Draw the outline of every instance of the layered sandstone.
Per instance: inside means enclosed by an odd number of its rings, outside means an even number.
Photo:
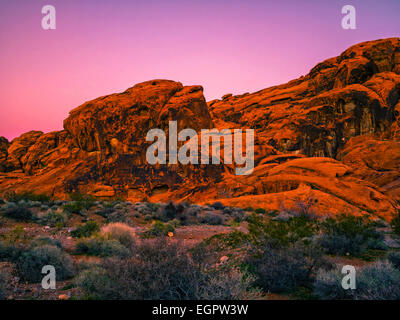
[[[0,195],[10,191],[46,192],[56,197],[67,197],[70,192],[79,191],[99,197],[122,197],[133,201],[147,199],[152,201],[185,200],[204,202],[219,200],[227,204],[243,206],[258,206],[273,209],[292,205],[311,197],[319,200],[314,205],[320,214],[335,214],[341,212],[376,215],[390,219],[400,199],[400,92],[400,39],[392,38],[363,43],[353,46],[337,57],[323,61],[313,68],[308,75],[279,86],[237,96],[230,94],[224,95],[221,100],[205,101],[202,86],[184,86],[178,82],[166,80],[153,80],[138,84],[121,93],[100,97],[73,109],[65,120],[63,131],[46,133],[31,130],[10,142],[0,138]],[[212,128],[255,128],[255,170],[249,176],[235,176],[231,165],[149,165],[145,159],[146,150],[150,143],[145,140],[148,130],[155,128],[167,129],[170,120],[178,121],[178,129],[191,128],[196,130]]]

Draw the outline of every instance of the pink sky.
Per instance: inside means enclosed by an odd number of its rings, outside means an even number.
[[[156,78],[170,79],[181,82],[185,85],[199,84],[203,86],[206,99],[220,98],[225,93],[237,94],[256,91],[274,85],[283,83],[308,73],[313,66],[324,59],[338,55],[349,46],[362,41],[399,36],[400,26],[400,0],[356,0],[352,1],[288,0],[274,1],[262,0],[207,0],[203,1],[179,0],[132,0],[128,1],[80,0],[59,1],[14,0],[0,2],[0,92],[1,96],[0,117],[0,135],[10,139],[30,130],[40,130],[45,132],[62,129],[62,122],[68,115],[68,111],[87,101],[103,95],[122,91],[136,83]],[[341,26],[341,7],[346,4],[355,5],[357,12],[357,30],[343,30]],[[57,29],[45,31],[41,27],[41,8],[48,3],[56,7]]]

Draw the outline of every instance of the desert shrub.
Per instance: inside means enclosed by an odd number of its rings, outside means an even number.
[[[163,221],[168,221],[177,218],[177,209],[174,203],[172,202],[170,202],[161,209],[160,218]]]
[[[16,261],[21,254],[22,253],[22,249],[16,246],[12,243],[9,243],[4,241],[0,241],[0,261],[12,261],[10,262]]]
[[[315,296],[321,299],[328,300],[333,300],[352,299],[352,289],[345,290],[342,286],[342,280],[344,276],[341,272],[341,268],[337,267],[330,270],[326,270],[322,268],[318,270],[314,284],[314,292]]]
[[[89,221],[83,225],[78,226],[76,229],[71,232],[71,236],[75,238],[80,238],[89,237],[93,235],[95,233],[100,231],[100,228],[98,224],[94,221]]]
[[[260,214],[266,214],[266,210],[262,208],[258,208],[254,210],[255,213]]]
[[[321,253],[317,249],[298,244],[293,246],[285,247],[276,247],[275,244],[265,246],[264,250],[255,254],[251,254],[244,260],[244,264],[251,273],[255,275],[257,279],[255,283],[266,291],[275,293],[282,292],[290,292],[300,286],[304,287],[311,286],[313,280],[315,268],[326,263],[321,257]]]
[[[371,265],[367,265],[358,272],[357,277],[357,289],[352,291],[354,300],[400,300],[400,271],[396,269],[387,261],[377,261]]]
[[[384,241],[384,237],[382,235],[382,238],[370,238],[367,240],[365,245],[367,249],[378,250],[388,250],[389,248]]]
[[[249,212],[253,212],[254,210],[254,208],[252,207],[248,207],[244,208],[244,211]]]
[[[162,207],[155,213],[153,217],[158,220],[165,222],[167,222],[175,219],[179,220],[182,225],[186,225],[194,223],[196,221],[194,217],[198,214],[188,203],[182,202],[184,203],[174,204],[173,202],[169,202],[169,203]]]
[[[215,225],[220,225],[224,223],[224,221],[223,217],[219,214],[214,213],[210,212],[207,212],[203,215],[199,217],[199,222],[204,224]]]
[[[255,214],[253,214],[245,219],[248,221],[248,233],[244,233],[240,231],[236,231],[226,234],[215,235],[204,241],[206,245],[212,246],[212,250],[221,250],[242,249],[247,252],[249,249],[262,250],[268,245],[272,245],[279,247],[292,245],[300,241],[305,244],[310,244],[314,235],[318,232],[318,225],[316,221],[305,216],[292,217],[287,221],[276,221],[264,219]]]
[[[81,299],[91,300],[100,299],[117,299],[113,293],[114,290],[117,290],[113,284],[105,269],[99,266],[89,266],[88,268],[84,268],[79,274],[75,281],[75,285],[83,289],[84,294]]]
[[[126,223],[130,223],[129,214],[126,208],[123,209],[117,210],[115,210],[106,217],[107,219],[107,223],[117,222]]]
[[[77,242],[75,252],[76,254],[80,254],[92,256],[109,257],[116,256],[120,257],[124,257],[128,256],[129,252],[128,248],[127,248],[118,241],[111,239],[107,239],[103,237],[96,237],[92,238],[82,239]]]
[[[400,235],[400,211],[398,211],[398,212],[393,218],[391,222],[391,225],[395,234]]]
[[[148,230],[142,233],[142,237],[147,238],[164,236],[168,235],[169,232],[174,232],[175,229],[172,224],[168,223],[164,223],[160,221],[154,221]]]
[[[188,216],[195,217],[201,212],[201,210],[200,206],[193,205],[195,206],[190,206],[190,207],[186,209],[186,213]]]
[[[55,267],[57,278],[59,280],[65,280],[71,278],[74,274],[74,268],[73,261],[69,255],[64,252],[59,248],[54,246],[45,245],[43,246],[38,246],[23,252],[17,261],[17,267],[18,271],[24,280],[35,283],[40,282],[44,276],[41,272],[44,265],[51,265]]]
[[[49,210],[39,215],[39,220],[42,225],[47,225],[52,227],[57,226],[64,226],[68,219],[68,217],[67,213],[63,211],[59,212],[57,211]]]
[[[101,209],[96,211],[95,214],[99,215],[107,219],[114,211],[115,213],[115,209],[112,207],[105,207]]]
[[[318,199],[316,199],[312,196],[309,196],[305,199],[300,199],[296,201],[294,206],[290,211],[296,215],[304,215],[312,217],[315,217],[314,206],[318,201]]]
[[[40,246],[53,246],[57,247],[61,249],[62,247],[62,246],[61,242],[57,239],[52,239],[48,237],[39,237],[34,239],[33,239],[30,244],[31,249],[32,248]]]
[[[66,212],[71,213],[80,214],[83,208],[80,204],[75,202],[71,202],[64,205],[63,208]]]
[[[287,221],[281,220],[269,220],[263,219],[254,214],[248,218],[249,239],[253,246],[258,247],[263,247],[265,243],[269,244],[273,243],[277,245],[286,245],[293,244],[299,241],[310,242],[310,238],[317,234],[319,229],[317,221],[311,217],[306,215],[301,215],[289,217]]]
[[[135,230],[131,227],[125,224],[121,223],[111,223],[101,228],[101,232],[102,234],[110,239],[112,239],[116,240],[126,247],[128,248],[132,248],[135,243],[135,239],[134,238],[135,234]]]
[[[7,233],[1,236],[5,242],[11,243],[14,244],[24,244],[31,240],[31,236],[25,231],[24,227],[20,225],[17,225]]]
[[[216,210],[223,210],[225,206],[220,202],[215,202],[210,206]]]
[[[16,220],[16,221],[25,222],[31,221],[33,217],[33,215],[30,209],[23,205],[16,204],[12,202],[9,202],[2,208],[6,217]]]
[[[95,205],[95,201],[93,197],[89,196],[85,196],[81,194],[77,193],[69,195],[72,201],[72,202],[67,204],[63,207],[66,211],[70,213],[81,214],[85,211],[89,210],[89,209]]]
[[[245,211],[241,209],[236,209],[236,208],[232,210],[230,214],[235,222],[239,223],[243,221],[244,221],[245,217]]]
[[[170,221],[179,221],[179,224],[182,225],[189,225],[198,224],[198,215],[200,211],[201,210],[194,208],[196,207],[190,207],[181,211],[177,211],[179,212],[177,218],[176,218]]]
[[[336,254],[341,255],[350,254],[355,256],[360,254],[366,250],[366,249],[379,247],[379,242],[382,242],[384,235],[377,231],[373,222],[366,217],[361,217],[346,215],[340,215],[335,218],[328,218],[322,223],[321,227],[323,234],[318,242],[325,249],[328,254]]]
[[[51,197],[45,194],[36,194],[28,192],[20,193],[10,192],[5,195],[6,199],[11,202],[18,202],[22,200],[27,201],[50,202],[51,201]]]
[[[268,216],[272,217],[273,218],[278,216],[279,215],[279,211],[277,210],[273,210],[268,212]]]
[[[259,289],[253,287],[256,278],[249,274],[245,274],[234,268],[224,271],[224,275],[221,270],[216,270],[203,274],[203,280],[198,289],[198,293],[196,295],[196,299],[203,300],[233,300],[240,299],[238,300],[256,298],[260,293]]]
[[[400,270],[400,252],[390,252],[387,257],[388,259],[396,269]]]
[[[340,268],[336,268],[329,271],[320,270],[316,278],[315,285],[315,294],[322,299],[345,299],[368,300],[396,300],[400,299],[400,271],[394,268],[392,264],[385,260],[383,261],[377,261],[358,270],[356,274],[356,289],[343,290],[341,283],[343,276],[340,272]]]
[[[157,212],[158,208],[159,210],[159,205],[154,203],[147,202],[146,205],[148,209],[151,213]]]
[[[344,235],[332,235],[322,234],[318,240],[318,244],[323,247],[328,254],[344,255],[349,254],[355,256],[360,254],[362,250],[362,246],[364,242],[362,235],[357,235],[352,238],[347,237]]]
[[[169,221],[169,224],[173,226],[174,229],[180,226],[181,225],[181,221],[177,219],[172,219],[174,220]]]
[[[98,299],[134,299],[175,300],[209,298],[218,299],[235,299],[242,298],[248,285],[239,275],[229,277],[226,272],[206,272],[193,262],[185,249],[181,244],[163,241],[159,239],[155,241],[147,241],[139,245],[135,257],[128,259],[107,259],[101,267],[89,269],[81,273],[77,280],[77,286],[83,290],[86,297]]]
[[[341,283],[343,276],[340,272],[340,268],[336,268],[330,271],[320,270],[316,278],[315,285],[315,294],[322,299],[345,299],[368,300],[396,300],[400,299],[400,271],[395,269],[388,261],[378,261],[359,270],[357,270],[356,276],[356,289],[343,290]]]

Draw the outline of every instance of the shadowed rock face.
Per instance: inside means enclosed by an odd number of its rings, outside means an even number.
[[[121,93],[100,97],[73,109],[64,122],[64,131],[45,133],[34,131],[28,132],[10,142],[0,137],[0,195],[12,190],[50,193],[57,197],[68,197],[68,192],[79,191],[102,197],[122,197],[133,201],[147,199],[152,201],[185,200],[208,202],[218,200],[231,205],[263,207],[273,210],[311,197],[319,199],[315,207],[320,214],[347,212],[355,214],[375,214],[389,219],[395,211],[396,201],[400,201],[400,146],[400,42],[397,37],[363,43],[353,46],[337,57],[326,60],[313,68],[308,75],[279,86],[237,96],[226,94],[221,100],[205,101],[202,86],[184,86],[178,82],[166,80],[154,80],[138,84]],[[250,176],[235,176],[231,165],[149,165],[145,158],[146,150],[150,143],[145,140],[147,132],[155,127],[167,131],[169,120],[177,121],[178,129],[191,128],[197,131],[210,128],[251,128],[255,129],[255,170]]]

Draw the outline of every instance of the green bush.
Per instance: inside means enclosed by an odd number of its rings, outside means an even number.
[[[107,219],[108,219],[108,218],[111,214],[115,212],[115,209],[112,207],[104,207],[104,208],[97,211],[95,213]]]
[[[146,205],[150,212],[154,213],[158,211],[159,207],[159,205],[154,203],[147,202]]]
[[[43,246],[38,246],[23,252],[17,261],[17,269],[23,279],[30,282],[36,283],[41,281],[43,277],[42,268],[47,265],[53,265],[56,271],[57,280],[65,280],[71,278],[74,274],[74,268],[73,261],[69,255],[64,252],[59,248],[54,246],[45,245]]]
[[[348,254],[355,256],[359,255],[369,249],[380,249],[384,248],[383,243],[383,234],[377,231],[374,223],[367,217],[362,216],[362,217],[347,215],[340,215],[335,218],[329,218],[321,224],[322,235],[318,242],[325,250],[329,254],[345,255]]]
[[[115,256],[124,257],[128,256],[130,250],[127,248],[118,241],[113,239],[106,239],[102,237],[96,237],[94,238],[83,239],[77,242],[76,247],[75,253],[80,254],[92,256],[109,257]]]
[[[8,261],[13,262],[17,260],[21,254],[22,253],[22,249],[16,246],[12,243],[8,243],[3,241],[0,241],[0,261]]]
[[[63,212],[59,212],[51,210],[49,210],[39,216],[39,220],[42,225],[47,225],[52,227],[59,226],[65,226],[66,223],[68,219],[68,217],[67,213]]]
[[[27,233],[22,225],[17,225],[7,233],[0,236],[4,239],[4,241],[12,244],[21,245],[27,243],[31,238],[31,236]]]
[[[74,238],[84,238],[89,237],[96,233],[100,231],[100,228],[98,224],[94,221],[89,221],[83,225],[78,226],[76,229],[71,232],[71,236]]]
[[[319,227],[316,220],[306,215],[301,215],[289,217],[287,221],[281,220],[270,220],[261,218],[255,214],[252,214],[248,219],[249,239],[253,246],[258,247],[262,247],[266,244],[274,244],[278,246],[286,246],[290,244],[293,244],[299,241],[310,242],[311,237],[317,234]]]
[[[142,232],[142,237],[147,238],[164,236],[168,235],[169,232],[174,232],[175,228],[169,223],[164,223],[160,221],[154,221],[153,223],[148,230],[143,233]]]
[[[95,199],[89,196],[85,196],[78,193],[70,195],[72,202],[68,204],[64,205],[64,210],[65,210],[70,213],[81,214],[85,211],[88,210],[95,205]]]
[[[60,241],[55,239],[52,239],[48,237],[40,237],[33,239],[30,244],[31,249],[32,248],[40,246],[55,246],[61,249],[62,249],[62,245]]]

